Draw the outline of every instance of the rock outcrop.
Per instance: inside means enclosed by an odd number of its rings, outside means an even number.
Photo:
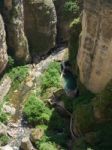
[[[0,17],[0,73],[4,70],[7,64],[8,60],[7,50],[6,39],[6,35],[4,25],[4,23],[1,14]]]
[[[111,27],[112,21],[112,2],[108,0],[102,0],[104,1],[99,0],[95,1],[91,0],[85,0],[84,3],[84,7],[82,21],[82,32],[80,38],[81,38],[80,42],[80,46],[77,58],[81,82],[90,90],[95,93],[102,91],[110,80],[112,79],[112,25]]]
[[[78,17],[81,11],[82,0],[77,0],[79,1],[75,0],[55,0],[54,3],[56,8],[57,16],[57,28],[58,32],[57,37],[57,43],[59,44],[63,42],[67,42],[66,43],[69,41],[70,35],[70,25],[72,21]]]
[[[6,27],[7,35],[7,41],[8,47],[10,51],[10,53],[12,53],[17,61],[20,63],[27,62],[29,59],[29,53],[27,40],[24,33],[24,20],[23,5],[23,1],[17,0],[5,0],[4,3],[4,7],[3,14]]]
[[[25,23],[25,32],[28,39],[30,50],[31,52],[35,54],[36,53],[39,55],[46,54],[49,50],[55,46],[56,32],[56,28],[57,18],[55,8],[52,0],[24,0],[24,5]]]

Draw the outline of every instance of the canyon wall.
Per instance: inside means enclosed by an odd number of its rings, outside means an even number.
[[[4,70],[7,64],[8,59],[7,50],[6,39],[6,35],[4,25],[3,19],[1,15],[0,16],[0,73]]]
[[[103,0],[95,0],[97,1],[89,0],[85,0],[84,3],[84,7],[82,19],[82,32],[80,36],[80,47],[78,53],[77,60],[79,69],[80,77],[81,82],[90,90],[95,93],[102,91],[107,84],[112,78],[112,25],[111,27],[112,21],[112,3],[111,1]]]
[[[54,4],[52,0],[24,0],[24,12],[25,18],[24,16],[25,22],[25,32],[28,39],[30,50],[30,52],[39,55],[46,54],[49,50],[55,46],[55,43],[57,31],[56,27],[57,23],[57,17],[55,8]]]
[[[6,30],[7,36],[7,41],[8,47],[10,51],[11,54],[12,52],[17,62],[18,61],[20,63],[27,62],[29,59],[29,52],[27,39],[24,33],[24,15],[23,11],[24,11],[23,5],[23,1],[7,0],[5,0],[4,3],[3,15],[5,23]]]

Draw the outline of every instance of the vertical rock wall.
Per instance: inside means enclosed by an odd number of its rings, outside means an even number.
[[[16,59],[19,63],[26,62],[28,61],[29,57],[28,45],[27,40],[24,33],[24,21],[23,4],[23,0],[5,0],[4,3],[4,18],[6,26],[7,34],[7,40],[8,46],[10,50],[14,55]]]
[[[52,0],[24,0],[24,5],[25,23],[25,32],[27,36],[31,53],[37,54],[39,55],[46,54],[49,50],[55,46],[56,34],[56,28],[57,18],[55,9],[54,4]]]
[[[104,88],[107,84],[112,78],[112,1],[102,0],[95,0],[97,1],[89,0],[85,0],[84,3],[84,7],[82,21],[82,31],[81,35],[80,46],[77,59],[79,68],[80,78],[81,82],[90,90],[95,93],[99,92],[104,89]]]
[[[0,16],[0,73],[5,69],[8,59],[7,51],[6,38],[6,33],[5,32],[3,20],[1,14]]]

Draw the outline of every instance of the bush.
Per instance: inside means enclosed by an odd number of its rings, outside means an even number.
[[[17,77],[19,81],[23,81],[26,77],[26,76],[28,73],[28,68],[25,66],[19,66],[15,68],[14,68],[11,70],[10,71],[8,74],[11,78],[13,80],[17,79]]]
[[[47,69],[48,70],[44,70],[46,71],[44,72],[42,77],[41,78],[41,89],[42,89],[41,93],[42,93],[46,92],[47,89],[53,87],[59,88],[60,86],[60,64],[57,62],[54,62],[50,63]]]
[[[3,146],[7,144],[9,140],[9,137],[5,135],[0,135],[0,145]]]
[[[25,66],[18,66],[18,67],[11,69],[8,73],[9,77],[13,80],[13,85],[12,85],[14,89],[17,88],[18,88],[18,87],[22,81],[24,81],[28,73],[28,68]]]
[[[8,67],[11,68],[14,66],[14,59],[10,56],[8,56]]]
[[[31,95],[26,102],[24,108],[23,112],[26,117],[28,121],[28,123],[33,124],[31,125],[36,125],[37,123],[39,124],[43,124],[41,123],[47,124],[50,118],[52,111],[48,108],[47,108],[43,102],[41,100],[37,99],[38,98],[34,95]]]
[[[0,112],[0,122],[5,123],[7,123],[7,114],[2,112]]]
[[[53,143],[49,142],[46,142],[41,144],[40,143],[39,150],[57,150],[56,145]]]
[[[64,15],[69,17],[69,15],[78,15],[79,11],[79,8],[77,0],[66,0],[64,7]]]

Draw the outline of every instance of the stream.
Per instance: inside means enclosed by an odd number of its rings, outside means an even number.
[[[12,137],[13,137],[8,145],[13,149],[11,150],[19,150],[20,148],[21,142],[24,137],[29,137],[30,133],[30,129],[27,127],[27,123],[24,119],[23,121],[22,108],[22,104],[24,101],[28,96],[28,93],[35,87],[36,89],[38,85],[35,83],[34,82],[35,78],[39,77],[42,73],[44,69],[46,69],[50,62],[55,61],[61,61],[65,59],[68,53],[68,48],[62,48],[62,47],[56,51],[50,54],[46,59],[42,60],[37,64],[32,64],[28,65],[29,69],[29,74],[25,81],[24,82],[21,86],[20,90],[16,91],[14,91],[14,93],[11,99],[12,99],[11,102],[16,110],[14,116],[13,114],[9,123],[8,121],[8,134]],[[61,52],[60,50],[61,49]]]

